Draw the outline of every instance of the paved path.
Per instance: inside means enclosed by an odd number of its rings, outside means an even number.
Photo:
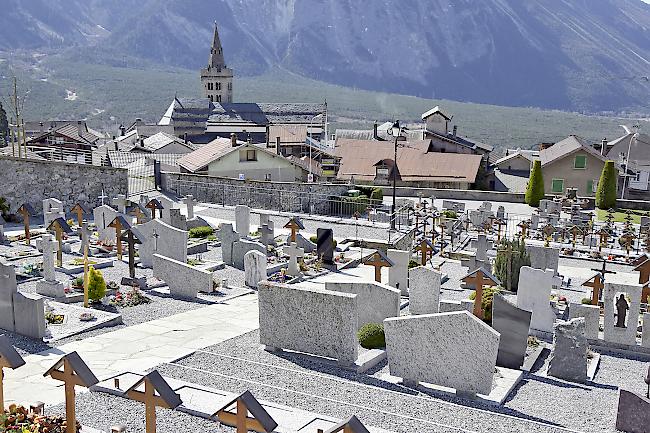
[[[127,370],[139,372],[193,353],[197,349],[204,348],[256,329],[259,322],[258,317],[257,294],[250,294],[225,302],[159,319],[74,342],[26,357],[26,365],[14,371],[5,370],[4,391],[7,405],[13,402],[28,403],[38,400],[50,405],[61,403],[65,400],[61,383],[42,376],[44,372],[66,353],[77,351],[100,380],[105,380]]]

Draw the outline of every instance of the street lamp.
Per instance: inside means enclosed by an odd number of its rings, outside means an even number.
[[[308,139],[309,153],[309,167],[308,182],[313,182],[312,165],[312,140],[313,142],[311,129],[314,121],[315,120],[323,117],[323,113],[315,115],[311,118],[308,131],[308,135],[309,141]]]
[[[388,134],[394,137],[394,163],[392,177],[392,196],[391,219],[391,229],[395,231],[396,221],[396,188],[397,166],[397,155],[398,139],[405,139],[401,134],[403,129],[400,125],[399,120],[396,120],[393,124],[388,130]]]

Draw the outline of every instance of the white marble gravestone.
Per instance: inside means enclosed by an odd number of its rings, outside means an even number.
[[[36,287],[36,292],[41,295],[53,298],[65,298],[65,293],[63,284],[56,280],[55,269],[55,258],[58,248],[58,242],[52,239],[50,234],[43,235],[41,244],[43,252],[43,279],[38,281]]]
[[[288,265],[287,274],[293,276],[297,276],[301,274],[300,269],[298,263],[298,259],[301,259],[304,255],[304,249],[297,247],[296,243],[291,243],[290,245],[283,248],[283,253],[289,256],[289,260]]]
[[[442,274],[428,267],[420,266],[409,270],[409,310],[412,315],[431,314],[438,313],[439,309],[441,282]]]
[[[555,276],[555,272],[551,269],[543,270],[535,269],[525,266],[520,269],[517,298],[517,307],[532,312],[530,329],[549,333],[553,332],[553,325],[556,319],[555,309],[551,305],[550,299],[552,287],[561,286],[561,279]]]
[[[111,244],[116,244],[116,233],[115,229],[109,226],[114,219],[120,214],[111,207],[107,205],[101,205],[93,210],[93,216],[95,225],[97,229],[99,241]]]
[[[12,332],[15,330],[14,318],[13,299],[14,294],[17,292],[17,284],[14,266],[7,264],[5,264],[0,261],[0,328]]]
[[[217,231],[218,237],[221,243],[222,253],[222,259],[225,264],[229,265],[233,265],[233,259],[232,255],[233,249],[233,244],[240,240],[240,235],[233,229],[233,225],[230,223],[223,223]]]
[[[235,229],[238,234],[243,238],[249,237],[250,233],[250,207],[243,205],[237,205],[235,208]]]
[[[138,249],[141,265],[143,267],[149,268],[153,266],[153,254],[158,254],[183,263],[187,263],[187,250],[188,232],[180,230],[165,223],[159,219],[155,219],[143,224],[135,226],[137,236],[142,242]]]
[[[256,250],[253,250],[246,253],[244,256],[245,283],[248,287],[257,288],[260,281],[266,280],[267,276],[267,259],[266,255]]]
[[[408,296],[408,282],[409,270],[408,268],[411,255],[410,251],[391,249],[387,249],[387,258],[392,261],[394,265],[388,268],[389,285],[400,290],[402,296]]]

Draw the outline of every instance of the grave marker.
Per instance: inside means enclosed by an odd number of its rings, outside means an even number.
[[[473,314],[477,317],[482,319],[484,315],[482,304],[483,286],[489,286],[491,287],[500,285],[499,279],[494,276],[489,272],[481,268],[479,268],[471,272],[460,280],[468,285],[473,286],[476,293],[474,301]]]
[[[221,242],[222,254],[222,258],[224,262],[228,265],[232,265],[233,263],[232,253],[233,249],[233,244],[240,240],[240,234],[235,231],[231,223],[222,223],[217,231],[218,236]]]
[[[376,282],[381,283],[381,267],[390,267],[394,265],[394,264],[384,253],[378,250],[370,256],[363,260],[363,264],[366,265],[373,266],[375,270],[374,278]]]
[[[156,210],[159,210],[160,214],[160,218],[162,218],[162,213],[163,207],[162,203],[158,200],[154,198],[149,201],[145,206],[145,208],[150,209],[151,213],[152,219],[156,219]]]
[[[113,204],[117,207],[117,211],[122,214],[126,214],[127,204],[128,206],[128,201],[125,195],[117,195],[116,197],[112,199]]]
[[[290,238],[291,242],[296,242],[296,235],[299,231],[300,230],[304,230],[304,226],[300,218],[296,217],[292,217],[285,225],[284,228],[287,228],[291,230],[291,233]]]
[[[27,203],[23,203],[17,211],[22,215],[24,223],[25,241],[27,245],[30,245],[30,225],[29,221],[30,217],[35,215],[34,209]]]
[[[349,418],[334,426],[326,431],[325,433],[371,433],[361,422],[357,417],[353,415]],[[318,429],[317,433],[323,433],[323,429]]]
[[[235,208],[235,230],[239,233],[241,237],[246,238],[250,237],[250,207],[243,205],[237,205]]]
[[[121,215],[117,215],[108,226],[115,229],[116,235],[116,242],[117,256],[118,260],[122,261],[122,230],[126,230],[130,229],[130,225]]]
[[[298,258],[302,259],[304,255],[304,249],[297,247],[296,243],[291,243],[290,245],[283,248],[283,253],[288,255],[289,259],[287,273],[292,276],[296,276],[300,275],[300,269],[298,265]]]
[[[492,307],[492,327],[500,333],[499,347],[497,358],[497,365],[508,368],[514,369],[518,369],[523,365],[527,348],[530,324],[532,313],[517,307],[508,301],[502,295],[495,293],[493,298]]]
[[[633,269],[636,271],[639,271],[639,283],[643,285],[641,303],[648,303],[648,298],[650,295],[650,287],[648,283],[650,282],[650,259],[647,259]]]
[[[193,219],[194,217],[194,207],[197,203],[197,202],[192,195],[188,195],[183,199],[183,203],[186,205],[187,211],[187,219]]]
[[[173,390],[160,374],[155,370],[142,377],[132,387],[124,393],[130,399],[141,402],[145,404],[146,429],[146,433],[156,433],[156,408],[159,407],[170,409],[174,409],[183,403],[180,398]],[[137,389],[144,384],[144,392]]]
[[[426,239],[422,239],[417,249],[420,253],[421,257],[421,266],[426,266],[426,265],[428,261],[429,254],[433,255],[434,251],[434,248],[432,244]]]
[[[333,264],[334,248],[334,244],[333,229],[327,229],[317,228],[317,256],[326,264]]]
[[[591,287],[592,289],[591,305],[598,305],[599,300],[600,298],[600,294],[604,287],[604,281],[600,273],[596,273],[596,274],[584,283],[582,285],[586,287]]]
[[[274,243],[274,232],[272,222],[268,222],[261,225],[259,229],[260,235],[260,241],[263,245],[268,246]]]
[[[245,433],[251,430],[257,432],[271,433],[276,429],[278,425],[269,414],[255,398],[250,391],[246,391],[224,405],[211,416],[211,418],[217,418],[221,424],[236,428],[236,433]],[[234,412],[232,409],[235,403]],[[247,416],[250,412],[251,416]]]
[[[90,214],[90,211],[80,203],[77,203],[72,207],[71,212],[75,214],[76,214],[77,218],[78,226],[81,227],[83,222],[83,218],[84,214]]]
[[[57,242],[53,241],[50,234],[47,234],[42,237],[41,243],[43,254],[43,280],[38,281],[36,292],[42,295],[54,298],[61,298],[65,297],[64,285],[56,280],[54,258],[54,254],[58,253]]]
[[[8,368],[13,370],[25,365],[25,361],[15,349],[8,338],[0,334],[0,413],[5,409],[4,402],[3,379],[4,374],[3,369]]]
[[[62,218],[57,218],[51,222],[51,224],[47,227],[48,231],[54,231],[56,235],[56,239],[58,243],[57,258],[57,266],[62,268],[63,264],[62,262],[63,244],[63,233],[67,234],[72,233],[72,229],[68,225],[66,221]]]
[[[121,236],[121,240],[126,242],[128,250],[129,258],[129,275],[132,280],[136,279],[135,278],[135,245],[142,244],[142,242],[132,228],[128,228]]]

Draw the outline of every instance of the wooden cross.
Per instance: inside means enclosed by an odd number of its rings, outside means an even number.
[[[528,221],[523,221],[518,224],[518,226],[521,231],[520,230],[520,235],[522,239],[526,239],[528,229],[530,228],[530,222]]]
[[[369,430],[361,423],[357,417],[353,415],[349,418],[332,427],[325,432],[321,429],[317,429],[317,433],[369,433]]]
[[[88,367],[75,351],[62,358],[44,374],[45,377],[50,376],[52,379],[64,382],[66,411],[66,433],[77,433],[75,407],[75,386],[89,387],[98,383],[98,380]],[[63,370],[59,369],[63,366]]]
[[[107,226],[114,228],[116,232],[116,238],[117,256],[118,260],[122,261],[122,241],[121,237],[123,229],[129,229],[130,226],[122,216],[118,216]]]
[[[648,302],[648,296],[650,296],[650,284],[649,286],[650,278],[650,259],[643,262],[633,269],[636,271],[639,271],[639,283],[643,285],[641,303]]]
[[[131,213],[136,217],[136,223],[141,225],[144,221],[145,214],[141,209],[137,204]]]
[[[33,209],[29,204],[25,203],[20,206],[18,211],[23,217],[24,224],[25,238],[26,245],[30,245],[30,224],[29,222],[30,216],[34,214]]]
[[[124,393],[131,399],[145,404],[146,433],[156,433],[156,407],[171,409],[178,407],[182,402],[180,398],[171,388],[158,372],[155,370],[145,376]],[[144,392],[137,390],[144,382]]]
[[[48,230],[55,232],[57,243],[58,241],[57,258],[57,266],[62,268],[62,251],[63,233],[71,233],[71,230],[63,218],[58,218],[50,223]]]
[[[598,305],[599,300],[600,298],[600,294],[604,287],[604,282],[603,278],[599,272],[590,279],[583,284],[583,286],[592,288],[591,305]]]
[[[625,247],[627,256],[629,256],[630,249],[636,237],[633,233],[629,232],[625,232],[620,238],[623,242],[623,244]]]
[[[476,294],[474,301],[473,314],[477,317],[481,319],[485,316],[482,307],[482,303],[483,287],[487,285],[491,286],[495,286],[500,283],[488,273],[481,268],[480,268],[464,277],[462,281],[469,285],[474,287]]]
[[[395,264],[382,253],[379,251],[377,251],[363,261],[365,265],[373,266],[375,269],[375,281],[381,283],[381,267],[391,267]]]
[[[550,245],[550,241],[553,234],[556,230],[551,224],[548,224],[543,227],[542,231],[545,237],[545,245],[543,245],[547,247]]]
[[[135,245],[142,243],[140,239],[134,234],[133,229],[129,229],[123,233],[122,238],[127,243],[128,247],[129,259],[129,274],[131,279],[135,279]]]
[[[426,239],[422,239],[418,248],[421,254],[421,264],[422,266],[426,266],[429,254],[433,254],[434,250],[432,246]]]
[[[602,251],[603,246],[607,246],[607,242],[610,235],[608,231],[603,227],[602,227],[596,232],[595,232],[599,237],[599,252],[603,252]]]
[[[497,225],[497,241],[498,243],[501,239],[501,231],[503,226],[507,226],[507,222],[500,218],[497,218],[494,220],[494,224]]]
[[[236,428],[236,433],[245,433],[249,431],[268,433],[274,432],[278,425],[268,413],[248,390],[244,392],[233,400],[229,402],[212,415],[212,418],[216,417],[222,424]],[[234,402],[235,404],[235,413],[230,410]],[[248,416],[249,412],[253,416]]]
[[[26,364],[25,362],[18,352],[14,348],[10,341],[7,337],[0,335],[0,414],[4,411],[5,407],[4,405],[3,382],[4,368],[16,369]]]
[[[81,227],[83,222],[83,216],[86,212],[85,208],[79,203],[77,203],[72,207],[71,211],[76,214],[77,218],[78,226]]]
[[[578,234],[582,234],[584,232],[576,225],[575,225],[571,227],[570,232],[572,236],[572,245],[575,250],[576,243],[576,239]]]
[[[299,220],[295,218],[291,218],[285,225],[284,228],[287,228],[291,230],[290,241],[292,242],[296,242],[296,236],[299,231],[299,230],[304,229],[303,225]]]
[[[159,200],[155,199],[151,199],[145,206],[145,208],[151,209],[152,219],[156,219],[156,210],[160,210],[160,215],[162,218],[162,211],[163,207],[161,202]]]

